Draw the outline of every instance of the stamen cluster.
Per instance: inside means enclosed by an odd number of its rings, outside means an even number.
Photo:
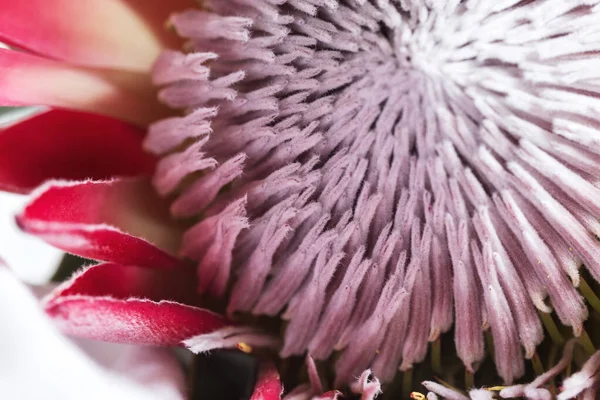
[[[456,353],[470,372],[484,356],[483,330],[492,330],[498,374],[508,383],[524,373],[524,356],[531,357],[545,335],[538,314],[553,312],[578,335],[588,312],[578,289],[581,263],[600,281],[600,202],[600,71],[599,4],[590,0],[205,0],[204,7],[173,16],[171,22],[179,34],[189,39],[189,53],[167,52],[157,62],[154,77],[164,103],[187,110],[185,116],[164,120],[152,126],[145,146],[162,157],[153,182],[161,194],[175,197],[171,210],[175,217],[199,219],[185,234],[182,255],[198,261],[199,290],[220,296],[229,293],[229,312],[247,312],[258,315],[279,315],[287,321],[282,356],[307,354],[323,360],[340,350],[336,368],[337,381],[345,384],[369,366],[383,382],[424,359],[429,343],[454,326]]]

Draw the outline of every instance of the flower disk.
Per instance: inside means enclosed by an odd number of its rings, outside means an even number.
[[[219,295],[229,294],[229,311],[280,316],[287,321],[282,356],[307,353],[316,359],[326,359],[335,351],[341,352],[335,367],[338,382],[347,383],[369,366],[383,382],[424,359],[430,342],[454,325],[456,352],[470,372],[484,356],[483,329],[492,330],[498,373],[507,383],[524,374],[524,356],[531,357],[545,335],[537,312],[555,312],[561,322],[580,334],[588,311],[578,291],[580,267],[583,263],[596,280],[600,280],[600,204],[600,44],[598,25],[600,5],[591,0],[204,0],[204,7],[174,15],[170,21],[179,34],[189,39],[189,53],[165,52],[155,65],[154,82],[162,87],[159,98],[172,107],[186,109],[186,116],[162,120],[151,127],[145,147],[162,157],[153,182],[160,193],[174,197],[171,210],[176,217],[196,217],[198,222],[185,233],[181,255],[198,261],[199,291]]]

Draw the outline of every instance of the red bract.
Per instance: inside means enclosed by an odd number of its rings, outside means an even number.
[[[94,179],[99,180],[108,179],[114,176],[131,176],[152,174],[156,159],[144,152],[141,147],[144,132],[140,128],[121,121],[93,114],[56,109],[41,112],[0,130],[0,186],[3,190],[21,193],[28,192],[48,179],[59,178],[73,180]]]
[[[142,299],[115,299],[108,297],[77,296],[54,299],[46,305],[46,312],[54,318],[63,332],[80,337],[122,343],[127,343],[144,345],[175,346],[190,336],[209,333],[225,325],[224,320],[216,314],[206,310],[167,301],[156,302]]]
[[[261,368],[255,388],[250,400],[276,400],[280,399],[283,392],[283,388],[281,384],[279,375],[274,366],[270,363],[264,363]]]
[[[168,300],[193,305],[198,303],[199,297],[195,292],[194,272],[193,268],[182,268],[176,273],[170,270],[125,265],[113,263],[104,263],[87,267],[57,288],[53,293],[52,298],[56,299],[60,297],[76,296],[81,295],[99,297],[107,296],[120,299],[135,298],[141,298],[155,301]]]
[[[169,268],[176,268],[182,262],[164,250],[176,248],[179,234],[177,225],[170,221],[165,214],[160,212],[162,202],[156,197],[147,181],[138,179],[125,179],[106,181],[62,182],[54,181],[41,188],[32,201],[16,219],[23,230],[36,235],[53,245],[66,251],[88,258],[125,264]]]

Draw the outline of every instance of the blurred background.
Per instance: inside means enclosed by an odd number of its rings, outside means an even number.
[[[0,255],[15,273],[24,281],[31,284],[44,284],[52,277],[63,256],[62,252],[46,244],[41,240],[21,232],[15,222],[15,217],[23,208],[28,200],[28,196],[0,192]],[[0,107],[0,127],[8,124],[35,110],[30,108],[14,108]]]

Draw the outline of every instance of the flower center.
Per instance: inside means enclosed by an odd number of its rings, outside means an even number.
[[[582,33],[593,31],[600,7],[553,1],[319,0],[206,0],[204,10],[190,10],[171,18],[176,30],[189,40],[190,54],[167,52],[157,62],[154,77],[164,103],[189,111],[185,117],[164,120],[151,127],[146,147],[163,156],[154,180],[160,193],[177,195],[171,210],[176,217],[200,217],[184,238],[182,255],[198,261],[199,289],[217,295],[229,294],[229,311],[280,316],[287,321],[282,356],[309,354],[316,359],[327,359],[334,350],[342,352],[336,364],[337,382],[348,382],[369,366],[382,381],[390,381],[398,369],[407,370],[425,358],[429,344],[454,325],[456,353],[471,373],[484,356],[484,329],[492,331],[498,373],[507,383],[524,374],[523,354],[531,358],[545,334],[538,313],[554,313],[579,336],[588,311],[576,287],[581,281],[578,269],[583,262],[593,277],[600,279],[599,208],[600,147],[596,138],[600,120],[589,111],[600,109],[600,74],[588,64],[597,61],[597,42],[586,40]]]

